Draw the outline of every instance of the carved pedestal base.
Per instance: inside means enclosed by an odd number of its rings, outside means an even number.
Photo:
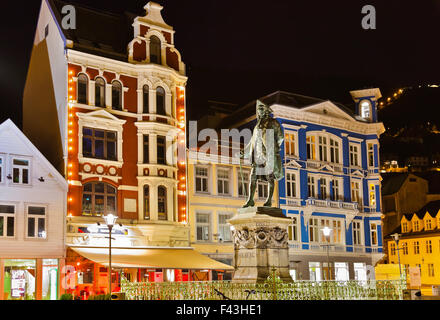
[[[253,283],[260,282],[264,282],[271,273],[273,268],[277,269],[277,274],[283,281],[288,282],[292,281],[289,271],[288,246],[288,238],[287,227],[290,223],[290,219],[286,218],[282,213],[281,209],[276,208],[256,207],[247,207],[249,208],[238,209],[238,214],[228,221],[233,227],[232,235],[233,235],[235,258],[235,270],[233,281]]]

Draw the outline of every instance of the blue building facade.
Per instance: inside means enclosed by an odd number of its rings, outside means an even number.
[[[376,88],[350,92],[355,103],[354,112],[342,105],[329,101],[283,92],[276,92],[260,99],[273,109],[273,117],[278,120],[284,131],[284,141],[281,152],[285,173],[283,179],[278,182],[278,192],[280,207],[286,216],[293,220],[289,230],[289,254],[291,274],[295,279],[323,280],[334,279],[342,281],[352,279],[363,280],[367,278],[367,274],[382,257],[381,190],[381,180],[379,172],[379,137],[384,131],[383,124],[377,122],[377,101],[381,96],[380,90]],[[241,127],[246,127],[256,122],[251,116],[237,125]],[[328,237],[324,231],[330,231]]]

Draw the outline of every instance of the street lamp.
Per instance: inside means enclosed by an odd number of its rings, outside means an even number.
[[[109,232],[109,258],[108,277],[108,285],[109,285],[108,289],[108,293],[111,294],[111,285],[112,281],[111,274],[111,244],[112,236],[111,238],[112,229],[118,217],[111,214],[109,214],[103,217],[108,228]]]
[[[327,261],[328,279],[326,280],[330,280],[331,276],[330,275],[330,261],[329,256],[330,236],[332,229],[326,226],[322,229],[321,229],[323,233],[327,240]]]
[[[399,234],[397,233],[395,233],[391,235],[393,238],[396,244],[396,247],[398,258],[399,269],[400,279],[402,279],[401,265],[400,260],[400,255],[399,250],[400,252],[399,243]]]

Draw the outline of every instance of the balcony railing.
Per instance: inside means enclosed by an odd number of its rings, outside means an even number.
[[[358,203],[354,202],[332,201],[334,200],[325,199],[327,200],[321,199],[307,199],[307,204],[316,206],[321,207],[341,208],[343,209],[354,210],[358,209]]]

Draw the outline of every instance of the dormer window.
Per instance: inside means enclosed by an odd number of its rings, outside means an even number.
[[[364,100],[360,102],[361,117],[366,119],[370,119],[371,115],[371,104],[368,100]]]
[[[404,222],[403,224],[402,222],[402,232],[406,233],[407,231],[408,233],[408,223]]]
[[[154,36],[151,36],[150,41],[150,62],[152,63],[161,64],[161,43],[158,37]]]

